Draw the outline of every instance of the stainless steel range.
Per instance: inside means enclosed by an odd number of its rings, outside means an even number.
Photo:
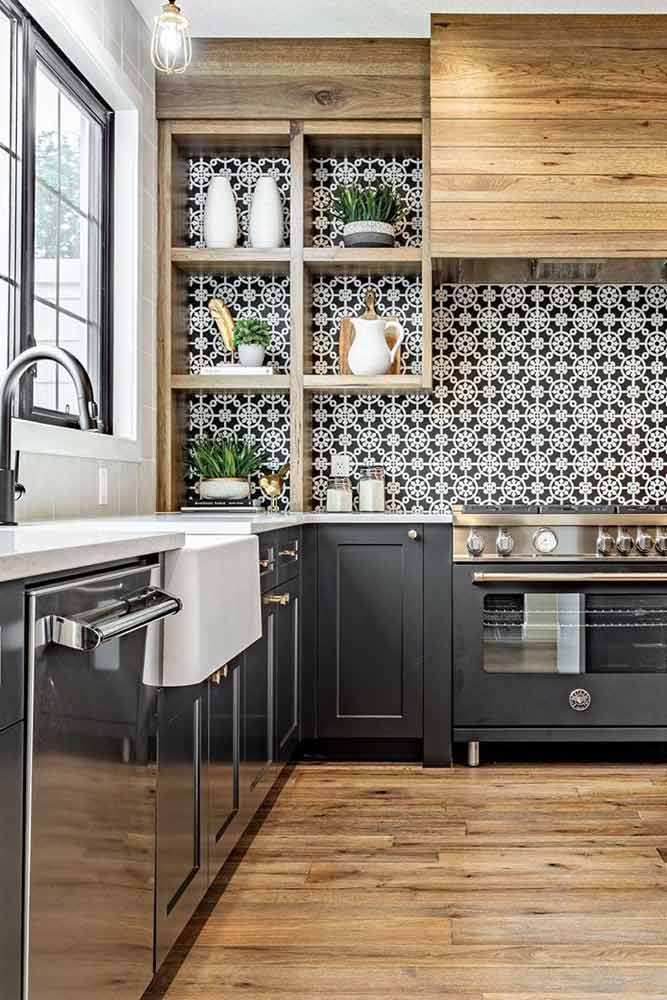
[[[478,763],[480,741],[519,740],[627,741],[664,740],[667,735],[667,508],[464,507],[454,509],[454,739],[469,743],[469,763]]]

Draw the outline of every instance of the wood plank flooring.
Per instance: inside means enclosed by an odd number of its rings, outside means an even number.
[[[664,765],[515,765],[430,770],[408,765],[298,765],[288,770],[212,889],[147,995],[145,1000],[338,1000],[642,1000],[667,997],[667,770]]]

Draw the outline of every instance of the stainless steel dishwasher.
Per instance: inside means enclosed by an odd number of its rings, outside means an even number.
[[[160,654],[161,628],[150,625],[180,610],[180,602],[159,589],[160,567],[146,560],[140,564],[41,587],[28,591],[28,659],[25,923],[24,999],[34,1000],[138,1000],[153,974],[155,799],[156,766],[155,701],[158,689],[145,683],[145,671]]]

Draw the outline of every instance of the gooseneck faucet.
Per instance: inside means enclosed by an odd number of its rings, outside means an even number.
[[[98,410],[89,376],[83,365],[73,354],[57,346],[42,345],[28,348],[19,354],[9,366],[0,380],[0,525],[16,525],[15,516],[16,488],[15,471],[12,467],[11,454],[12,409],[14,396],[22,377],[26,371],[40,361],[52,361],[61,366],[70,374],[75,386],[79,408],[79,426],[84,431],[96,430]]]

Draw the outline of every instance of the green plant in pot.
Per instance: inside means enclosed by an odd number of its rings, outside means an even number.
[[[338,186],[334,192],[332,202],[332,212],[343,222],[343,239],[346,247],[386,247],[395,245],[395,226],[404,218],[405,207],[403,198],[395,189],[387,185],[380,185],[364,187],[355,183]]]
[[[192,464],[200,477],[199,492],[202,499],[214,500],[239,501],[246,500],[250,494],[250,476],[261,468],[266,456],[253,445],[247,442],[242,442],[232,437],[223,439],[202,437],[193,444],[191,450]]]
[[[264,362],[265,352],[271,342],[271,332],[267,323],[261,320],[250,318],[237,320],[233,331],[234,343],[238,351],[239,361],[241,365],[253,367],[261,367]]]

